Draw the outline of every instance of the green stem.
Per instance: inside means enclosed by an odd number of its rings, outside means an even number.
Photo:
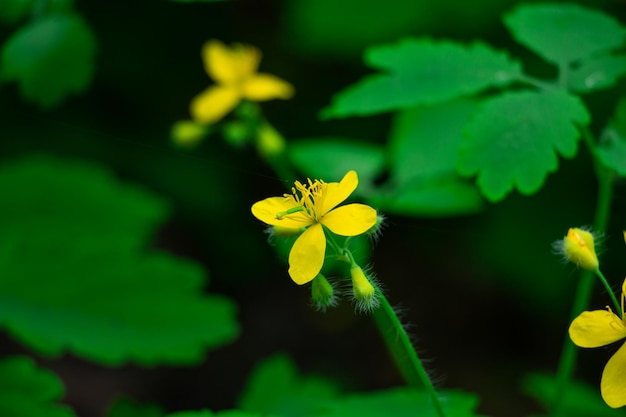
[[[376,292],[380,302],[380,307],[374,311],[374,318],[380,333],[383,337],[405,379],[409,385],[418,388],[425,388],[431,399],[439,417],[445,417],[445,413],[435,388],[424,366],[412,344],[398,317],[387,299],[377,287]]]
[[[620,304],[617,299],[612,289],[608,283],[608,282],[602,273],[598,268],[595,272],[596,276],[599,278],[609,295],[612,301],[616,314],[620,317],[622,317],[622,310]]]
[[[600,234],[605,233],[608,223],[613,193],[613,173],[601,164],[597,156],[597,152],[592,133],[585,127],[582,131],[583,139],[587,145],[591,154],[598,183],[598,193],[593,226],[593,230]],[[564,342],[557,372],[556,390],[552,403],[552,410],[555,416],[562,405],[563,396],[572,377],[577,357],[577,348],[566,335]],[[593,288],[593,280],[592,271],[584,270],[578,282],[570,315],[570,322],[588,307]],[[614,295],[611,289],[607,288],[610,294]]]

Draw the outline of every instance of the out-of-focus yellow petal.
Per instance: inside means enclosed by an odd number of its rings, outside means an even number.
[[[346,199],[355,190],[358,185],[358,177],[355,171],[352,170],[346,173],[340,182],[334,182],[328,183],[324,201],[323,200],[322,212],[317,215],[324,215]]]
[[[189,120],[181,120],[174,124],[171,129],[171,137],[175,145],[185,148],[190,148],[196,146],[208,133],[210,129],[206,125]]]
[[[610,407],[615,408],[621,407],[626,405],[626,344],[624,344],[610,359],[604,369],[601,381],[601,393],[604,400]]]
[[[278,219],[276,214],[285,212],[298,206],[292,198],[286,197],[269,197],[254,204],[251,208],[252,214],[258,219],[269,225],[292,229],[298,229],[312,224],[313,220],[301,212],[296,212]]]
[[[586,348],[600,347],[614,342],[626,337],[626,327],[623,322],[618,316],[611,312],[606,310],[597,310],[595,311],[586,311],[582,313],[574,319],[569,328],[569,335],[572,341],[578,346]]]
[[[190,112],[194,120],[204,123],[210,124],[218,121],[235,108],[241,99],[240,94],[236,88],[220,86],[213,86],[208,88],[193,99],[190,105]]]
[[[622,296],[623,298],[626,294],[626,279],[625,279],[622,286]]]
[[[355,236],[364,233],[376,224],[377,218],[377,214],[376,210],[364,204],[355,203],[339,207],[329,212],[322,218],[321,223],[330,229],[333,233],[344,236]]]
[[[205,69],[208,75],[215,81],[222,84],[231,84],[240,82],[244,79],[253,75],[257,71],[261,56],[261,52],[256,48],[249,45],[239,44],[235,44],[230,48],[218,40],[209,40],[203,46],[202,53]]]
[[[326,246],[326,239],[321,225],[317,223],[309,227],[295,242],[289,254],[289,273],[292,279],[296,284],[301,285],[311,281],[317,276],[323,266]]]
[[[256,101],[264,101],[278,98],[283,99],[288,99],[292,97],[294,93],[294,89],[292,85],[285,81],[275,76],[268,74],[257,74],[243,82],[241,86],[243,97],[249,100]]]

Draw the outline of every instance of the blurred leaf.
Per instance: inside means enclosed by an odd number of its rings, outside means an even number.
[[[35,0],[2,0],[2,5],[0,8],[0,22],[10,24],[15,23],[20,20],[26,17],[30,13],[33,6]]]
[[[75,415],[70,408],[54,403],[64,395],[63,385],[57,376],[45,369],[37,368],[35,364],[29,357],[8,357],[0,361],[0,415],[14,417],[74,417]]]
[[[548,173],[556,170],[558,166],[557,153],[568,159],[576,155],[579,136],[576,124],[585,125],[589,123],[589,115],[583,103],[578,98],[559,91],[549,92],[538,92],[522,91],[507,93],[485,100],[466,129],[467,136],[461,147],[460,159],[458,165],[459,173],[466,176],[477,175],[477,184],[484,195],[493,202],[501,200],[515,188],[523,194],[531,194],[539,190],[544,182]]]
[[[626,98],[622,98],[618,103],[615,113],[611,121],[603,132],[597,149],[599,158],[608,167],[616,171],[619,176],[626,176]]]
[[[601,53],[613,50],[623,45],[626,38],[626,31],[617,20],[599,11],[585,8],[575,4],[561,4],[557,3],[543,4],[522,4],[504,17],[504,23],[517,41],[530,49],[548,61],[558,65],[570,63]]]
[[[599,386],[593,388],[586,384],[576,381],[571,381],[564,392],[562,403],[558,413],[551,413],[550,417],[611,417],[626,416],[625,409],[614,409],[607,406],[601,398]],[[552,375],[534,374],[528,374],[523,381],[523,388],[525,392],[539,400],[544,406],[548,407],[551,403],[557,388],[556,378]]]
[[[16,81],[19,85],[21,93],[26,99],[39,105],[43,108],[49,108],[58,104],[70,94],[83,92],[88,86],[92,78],[95,66],[94,59],[96,44],[95,37],[86,22],[79,15],[70,13],[52,13],[32,21],[14,32],[2,47],[0,79],[4,81]]]
[[[424,391],[420,391],[410,388],[398,388],[381,391],[367,392],[344,396],[333,401],[324,402],[324,411],[314,415],[317,417],[416,417],[435,417],[439,416],[432,403],[430,396]],[[480,416],[474,412],[479,400],[476,395],[467,393],[451,391],[438,391],[446,417],[465,417]]]
[[[515,80],[520,74],[521,68],[519,63],[510,59],[504,52],[499,52],[480,42],[465,45],[449,41],[435,41],[428,39],[407,39],[397,43],[370,48],[366,53],[366,61],[369,66],[388,72],[368,76],[334,96],[330,107],[323,110],[322,117],[342,117],[374,114],[414,106],[420,104],[433,104],[472,94],[494,86],[504,86]]]
[[[233,303],[225,297],[202,295],[206,275],[198,265],[161,253],[139,251],[137,239],[130,239],[131,245],[116,237],[116,233],[146,233],[145,213],[162,215],[160,200],[113,181],[108,173],[94,166],[66,164],[52,159],[35,158],[4,166],[0,173],[0,192],[12,196],[0,208],[2,228],[11,232],[0,236],[0,324],[17,338],[42,354],[57,355],[67,351],[110,366],[132,361],[142,364],[171,363],[190,363],[202,360],[205,349],[220,346],[232,340],[238,334]],[[115,233],[103,230],[106,225],[117,228]],[[107,211],[120,219],[107,219]],[[104,240],[96,243],[99,233],[104,234]],[[41,237],[34,225],[41,227]]]
[[[265,414],[273,414],[285,417],[301,417],[310,416],[315,411],[319,409],[321,403],[336,396],[338,390],[334,384],[327,380],[315,377],[300,377],[295,365],[291,359],[284,355],[275,355],[258,364],[254,369],[248,379],[247,384],[238,401],[238,406],[243,410]]]
[[[116,401],[107,413],[107,417],[163,417],[165,414],[157,405],[142,405],[128,399],[123,398]]]
[[[449,176],[421,182],[417,181],[409,184],[390,192],[382,191],[368,199],[369,204],[386,213],[413,216],[441,217],[463,215],[478,212],[484,207],[484,201],[480,193],[475,185],[455,176]]]
[[[471,114],[476,110],[477,102],[469,99],[462,99],[429,106],[419,106],[404,110],[398,113],[394,119],[390,144],[390,176],[392,182],[404,184],[417,179],[431,179],[456,173],[456,165],[458,158],[458,148],[463,139],[463,130],[468,121]]]
[[[238,410],[225,410],[217,413],[213,413],[208,410],[203,410],[199,411],[188,411],[178,412],[171,414],[169,414],[165,417],[272,417],[271,415],[254,413]]]
[[[314,139],[305,139],[292,142],[289,149],[289,156],[293,164],[310,178],[322,179],[327,182],[338,181],[350,170],[355,170],[359,177],[361,191],[370,184],[382,173],[385,167],[385,155],[384,148],[378,145],[339,138],[316,138]]]
[[[626,75],[626,55],[602,55],[604,56],[594,57],[571,70],[568,75],[568,83],[571,90],[584,93],[604,89],[613,86],[619,78]]]

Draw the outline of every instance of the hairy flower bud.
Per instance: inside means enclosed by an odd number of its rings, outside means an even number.
[[[575,264],[584,269],[594,271],[599,267],[599,262],[595,250],[594,237],[591,232],[578,228],[570,228],[566,236],[554,246],[564,255],[565,259]]]
[[[328,307],[332,307],[336,305],[337,299],[334,294],[334,290],[332,286],[328,280],[322,274],[318,274],[312,281],[311,290],[311,298],[318,310],[325,311]]]
[[[378,301],[376,295],[376,290],[360,266],[355,264],[350,269],[353,288],[353,295],[357,305],[357,309],[363,311],[368,312],[378,307]]]

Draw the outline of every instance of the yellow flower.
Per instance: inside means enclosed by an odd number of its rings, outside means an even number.
[[[569,228],[567,235],[559,244],[559,250],[562,252],[566,259],[574,263],[584,269],[594,271],[599,267],[599,262],[595,251],[594,236],[588,231],[578,228]]]
[[[358,178],[355,171],[349,171],[340,182],[327,183],[317,180],[302,184],[296,180],[292,193],[279,197],[271,197],[255,203],[252,207],[252,214],[258,219],[272,226],[278,226],[290,229],[307,228],[297,239],[289,253],[289,273],[293,281],[300,285],[307,283],[317,276],[323,266],[326,247],[325,227],[335,234],[343,236],[355,236],[365,233],[376,223],[377,215],[376,210],[366,205],[355,203],[335,208],[355,190],[358,184]]]
[[[569,328],[569,335],[571,339],[577,346],[586,348],[601,347],[617,341],[626,338],[626,318],[623,313],[621,319],[607,307],[607,310],[586,311],[579,315],[571,324]],[[626,342],[619,349],[609,360],[604,369],[601,381],[601,394],[604,400],[610,407],[615,408],[626,405]],[[621,306],[623,311],[626,294],[626,279],[622,285]]]
[[[278,98],[287,99],[292,97],[294,92],[292,85],[281,79],[269,74],[257,73],[258,66],[261,58],[261,53],[258,49],[248,45],[238,44],[228,47],[218,40],[209,40],[204,44],[202,52],[205,69],[207,73],[217,84],[208,88],[193,99],[190,106],[191,115],[196,121],[209,124],[218,121],[237,106],[241,100],[262,101]]]

